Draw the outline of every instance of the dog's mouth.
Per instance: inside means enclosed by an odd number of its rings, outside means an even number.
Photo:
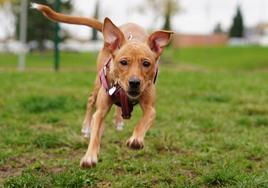
[[[137,99],[140,95],[140,91],[134,90],[128,90],[127,94],[129,97],[129,98],[133,99]]]

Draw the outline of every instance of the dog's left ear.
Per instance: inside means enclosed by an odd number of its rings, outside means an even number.
[[[108,18],[106,17],[104,21],[102,32],[103,32],[104,39],[105,45],[111,53],[112,53],[118,49],[124,44],[125,40],[124,35],[118,27],[114,25],[112,21]]]
[[[153,51],[159,56],[160,56],[162,52],[164,47],[168,45],[171,39],[171,37],[174,32],[170,31],[166,31],[162,30],[161,31],[157,31],[151,34],[148,39],[148,44],[152,51]]]

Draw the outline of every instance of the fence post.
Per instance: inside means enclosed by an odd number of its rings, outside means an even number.
[[[59,47],[60,39],[59,32],[60,34],[60,28],[59,23],[55,23],[54,38],[54,69],[56,72],[59,71],[60,59],[60,51]],[[60,0],[55,0],[55,9],[58,13],[60,10]]]
[[[19,36],[21,47],[19,54],[18,70],[20,71],[24,71],[25,69],[25,58],[26,50],[24,46],[25,44],[26,46],[27,34],[27,11],[28,13],[27,6],[27,0],[23,0],[21,1],[20,10],[20,27]]]

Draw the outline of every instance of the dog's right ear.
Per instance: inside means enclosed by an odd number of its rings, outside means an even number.
[[[110,19],[106,17],[104,21],[103,28],[102,30],[104,38],[105,46],[108,50],[112,53],[121,47],[125,42],[124,34],[121,31],[118,27],[114,25]]]

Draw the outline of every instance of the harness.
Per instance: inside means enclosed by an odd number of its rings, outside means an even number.
[[[122,108],[122,115],[123,119],[130,119],[131,115],[132,110],[133,112],[133,107],[139,102],[137,101],[133,101],[129,99],[126,93],[121,86],[117,83],[116,83],[111,86],[107,79],[107,70],[112,60],[111,57],[100,71],[99,74],[100,81],[103,87],[106,91],[107,93],[110,97],[114,104]],[[155,84],[158,74],[158,64],[157,62],[155,73],[156,71],[155,76],[153,82]]]

